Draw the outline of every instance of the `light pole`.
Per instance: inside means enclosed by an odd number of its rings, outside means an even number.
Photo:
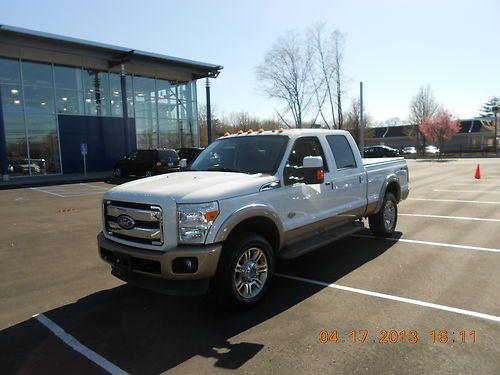
[[[495,122],[494,141],[495,156],[496,155],[498,155],[497,138],[497,113],[498,113],[500,109],[498,106],[491,107],[494,114]]]

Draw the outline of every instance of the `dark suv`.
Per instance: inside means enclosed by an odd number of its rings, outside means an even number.
[[[187,159],[188,166],[190,164],[191,164],[204,149],[205,148],[195,147],[186,147],[182,148],[176,149],[177,154],[178,154],[180,159]]]
[[[149,177],[153,175],[176,171],[180,171],[179,162],[179,157],[174,149],[157,149],[155,150],[138,150],[131,153],[115,164],[114,169],[114,173],[116,177],[125,177],[130,175],[143,176]]]

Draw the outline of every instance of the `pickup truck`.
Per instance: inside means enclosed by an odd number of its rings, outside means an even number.
[[[363,218],[368,218],[370,230],[377,236],[389,236],[394,232],[397,221],[397,204],[409,195],[409,175],[405,158],[362,159],[356,143],[348,132],[339,130],[299,129],[265,131],[261,129],[224,136],[214,141],[201,153],[188,170],[136,180],[111,189],[104,194],[102,205],[103,230],[98,236],[98,249],[100,257],[112,266],[112,274],[129,283],[162,292],[188,294],[212,291],[225,302],[238,306],[249,307],[261,301],[271,285],[277,260],[281,258],[295,258],[364,228]]]

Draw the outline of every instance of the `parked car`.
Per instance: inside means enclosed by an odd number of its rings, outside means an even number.
[[[403,147],[402,152],[404,154],[416,154],[417,152],[416,147],[412,146],[406,146],[408,147]]]
[[[394,157],[399,156],[399,150],[396,149],[388,146],[382,145],[379,145],[375,146],[369,146],[364,148],[364,155],[366,158],[379,157]]]
[[[116,177],[125,177],[130,175],[143,176],[149,177],[153,175],[176,171],[180,171],[179,162],[179,157],[174,149],[156,149],[154,150],[138,150],[131,153],[115,164],[114,169],[114,173]]]
[[[18,167],[20,172],[24,174],[29,174],[31,168],[31,173],[38,174],[41,172],[40,166],[37,163],[32,160],[28,159],[24,159],[19,162]]]
[[[425,152],[431,154],[436,154],[440,153],[440,149],[435,146],[431,145],[429,145],[425,147]]]
[[[185,159],[187,160],[187,164],[190,165],[196,158],[204,149],[205,148],[195,147],[191,147],[189,148],[186,147],[182,148],[176,149],[177,154],[178,154],[180,159]]]
[[[107,191],[103,197],[102,231],[97,237],[99,257],[109,264],[113,275],[132,284],[169,293],[205,293],[211,288],[224,303],[250,307],[262,300],[271,285],[275,270],[275,263],[281,258],[295,258],[362,229],[365,223],[359,219],[367,217],[370,229],[376,236],[387,237],[394,233],[397,222],[398,203],[409,195],[407,163],[402,157],[385,160],[362,159],[355,142],[349,132],[340,130],[291,129],[285,130],[248,133],[220,138],[209,145],[192,164],[189,171],[144,179],[124,184]]]

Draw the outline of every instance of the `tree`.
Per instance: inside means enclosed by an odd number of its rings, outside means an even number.
[[[492,97],[489,101],[484,104],[480,110],[480,114],[479,112],[480,117],[493,117],[494,115],[492,108],[496,106],[496,107],[500,107],[500,97]]]
[[[271,98],[274,98],[286,103],[287,109],[292,115],[295,127],[300,128],[302,125],[304,116],[311,102],[312,97],[311,72],[311,52],[300,36],[294,30],[277,40],[266,54],[263,63],[257,67],[257,76],[265,93]],[[290,126],[280,112],[276,111],[281,120],[288,126]]]
[[[452,119],[451,114],[445,111],[442,111],[432,117],[428,117],[423,120],[419,127],[419,130],[423,135],[427,141],[433,142],[437,142],[440,151],[439,157],[440,159],[445,140],[450,140],[455,133],[459,132],[461,126],[460,121],[456,119]]]
[[[314,54],[314,61],[317,66],[312,77],[315,92],[315,96],[318,107],[316,118],[320,115],[325,124],[330,128],[336,128],[341,129],[343,126],[342,101],[343,87],[343,75],[342,71],[343,53],[345,42],[345,35],[337,30],[330,33],[325,28],[325,24],[318,24],[308,31],[309,39],[309,43]],[[331,117],[331,121],[328,120],[328,113]],[[327,108],[324,108],[325,104]]]
[[[349,111],[345,114],[344,129],[345,130],[349,131],[358,144],[360,144],[360,117],[361,113],[360,108],[360,103],[359,99],[353,99],[350,106]],[[373,129],[369,127],[371,120],[370,116],[365,111],[364,115],[365,129],[364,134],[365,138],[369,138],[373,136]]]
[[[412,99],[410,103],[410,114],[409,118],[411,123],[407,135],[411,137],[416,135],[416,145],[418,150],[420,147],[420,140],[422,137],[424,141],[423,148],[425,148],[425,138],[419,129],[424,120],[428,119],[435,115],[439,110],[439,105],[435,99],[430,85],[426,86],[421,86],[417,94]]]

